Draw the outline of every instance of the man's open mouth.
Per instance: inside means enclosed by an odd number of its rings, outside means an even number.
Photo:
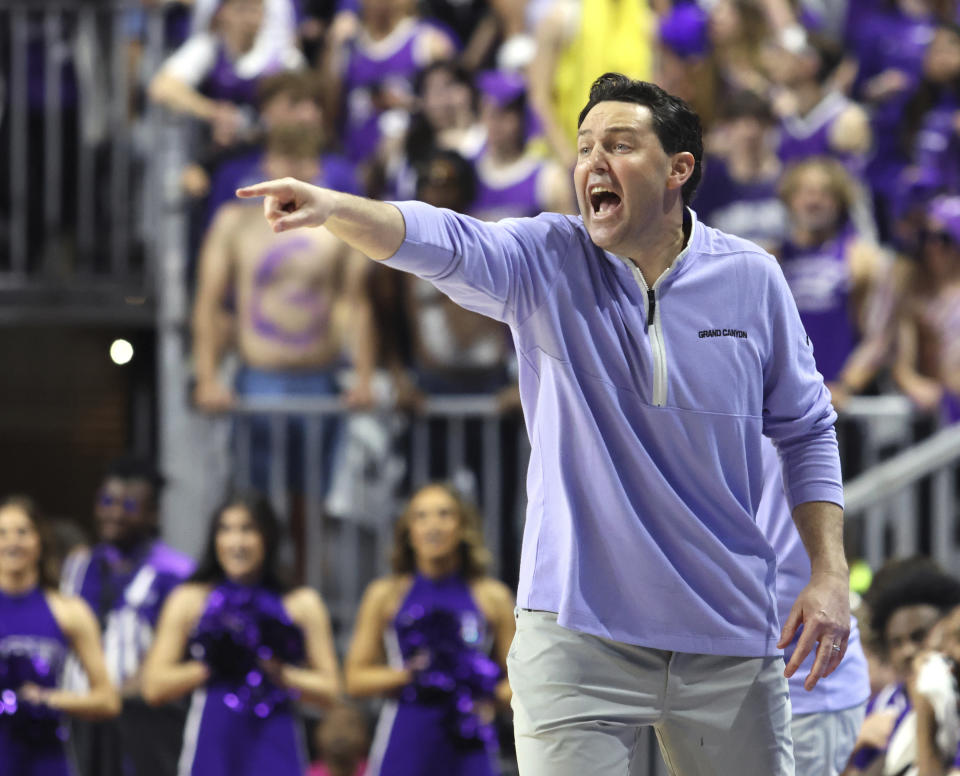
[[[594,185],[589,188],[589,197],[591,206],[595,215],[601,216],[614,210],[621,204],[621,200],[620,196],[611,190],[601,185]]]

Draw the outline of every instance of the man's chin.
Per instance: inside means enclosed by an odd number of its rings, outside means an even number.
[[[620,242],[614,234],[609,230],[601,228],[602,229],[588,229],[588,234],[595,245],[605,251],[616,254],[619,253],[618,249]]]

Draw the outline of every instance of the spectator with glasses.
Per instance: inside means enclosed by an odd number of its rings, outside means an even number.
[[[140,666],[151,644],[159,612],[167,595],[193,571],[193,561],[158,538],[158,497],[165,480],[150,462],[127,456],[110,465],[98,491],[94,511],[98,541],[92,548],[75,551],[66,559],[61,576],[61,592],[82,597],[94,611],[101,630],[109,677],[122,694],[123,708],[119,719],[98,723],[74,723],[75,752],[82,776],[110,776],[134,772],[137,776],[174,774],[183,720],[182,710],[173,707],[149,709],[140,695]],[[65,688],[81,689],[84,682],[72,660],[67,662],[64,678]]]

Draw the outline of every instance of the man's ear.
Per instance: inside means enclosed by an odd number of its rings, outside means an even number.
[[[693,154],[689,152],[678,152],[672,156],[670,161],[671,166],[667,181],[667,189],[680,189],[691,176],[695,167],[695,160]]]

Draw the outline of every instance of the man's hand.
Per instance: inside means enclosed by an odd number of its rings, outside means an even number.
[[[849,582],[845,575],[833,573],[815,573],[794,604],[783,628],[777,648],[784,648],[791,643],[799,627],[803,624],[803,630],[794,652],[784,671],[786,677],[791,677],[818,642],[814,664],[804,683],[806,691],[812,690],[819,679],[830,675],[837,667],[845,654],[850,631]]]
[[[354,410],[364,410],[369,409],[375,406],[376,401],[372,386],[369,380],[358,380],[352,385],[344,391],[341,397],[343,404],[348,408]]]
[[[224,147],[232,145],[238,141],[247,124],[247,119],[241,110],[233,103],[224,101],[216,103],[210,122],[214,143]]]
[[[264,204],[264,214],[273,231],[277,233],[300,227],[317,227],[323,225],[331,215],[336,193],[289,177],[255,184],[237,190],[236,195],[241,198],[265,197]]]
[[[236,401],[231,389],[218,380],[211,381],[198,381],[194,390],[194,400],[197,407],[204,412],[213,413],[225,412],[231,409]]]

